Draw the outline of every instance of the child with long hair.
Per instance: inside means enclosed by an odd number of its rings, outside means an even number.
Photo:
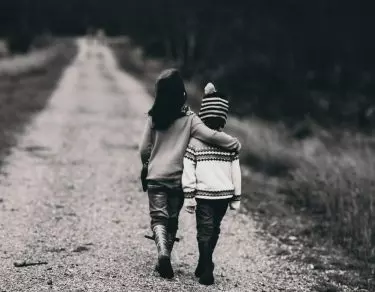
[[[174,69],[169,69],[162,72],[157,80],[155,101],[148,114],[148,118],[140,146],[140,152],[142,163],[146,166],[143,170],[143,177],[144,189],[148,191],[150,218],[151,216],[151,225],[157,249],[158,258],[155,270],[164,278],[173,278],[174,274],[170,258],[178,228],[179,213],[184,203],[184,195],[181,182],[183,167],[183,158],[191,137],[232,151],[239,150],[240,146],[238,140],[224,133],[209,129],[186,105],[186,92],[183,80],[178,70]]]

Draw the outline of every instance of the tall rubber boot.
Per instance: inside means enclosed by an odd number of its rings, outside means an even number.
[[[170,256],[171,256],[174,245],[176,238],[176,232],[168,232],[167,235],[168,249]]]
[[[195,276],[200,278],[204,270],[204,243],[202,242],[198,242],[199,256],[198,262],[197,266],[195,270]]]
[[[212,260],[212,251],[211,242],[203,242],[199,244],[203,245],[202,246],[203,258],[203,266],[204,264],[203,272],[200,277],[199,282],[201,284],[206,285],[210,285],[214,284],[214,278],[213,274],[214,266]]]
[[[212,236],[211,239],[211,247],[212,253],[213,253],[217,244],[219,237],[220,236]]]
[[[195,276],[197,277],[201,277],[202,274],[204,269],[203,256],[204,251],[203,250],[203,243],[199,244],[199,241],[198,243],[199,253],[199,257],[198,264],[195,271]],[[211,250],[210,248],[211,254],[211,258],[212,260],[212,255],[217,244],[219,236],[213,236],[211,239]],[[212,261],[213,268],[214,270],[214,264]]]
[[[161,277],[164,278],[170,279],[174,277],[174,273],[172,268],[168,246],[167,234],[166,227],[163,225],[156,225],[153,230],[155,238],[155,242],[157,247],[158,257],[158,262],[156,268],[156,269]]]

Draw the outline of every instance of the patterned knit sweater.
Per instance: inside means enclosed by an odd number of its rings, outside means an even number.
[[[192,138],[187,149],[184,159],[184,168],[182,178],[182,184],[184,192],[186,198],[213,199],[226,199],[231,198],[239,201],[241,197],[241,173],[238,152],[231,152],[206,144],[199,140]]]

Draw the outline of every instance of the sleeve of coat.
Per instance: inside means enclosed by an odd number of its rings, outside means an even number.
[[[140,144],[139,145],[139,151],[142,163],[142,164],[146,164],[148,161],[150,157],[152,148],[152,141],[151,130],[152,132],[151,125],[151,119],[148,119],[143,132]]]
[[[242,186],[240,185],[242,184],[241,173],[239,157],[238,153],[235,153],[233,157],[232,164],[232,179],[234,187],[235,193],[234,197],[233,198],[234,201],[240,201],[242,192],[241,191]]]
[[[196,186],[197,182],[196,175],[196,158],[195,151],[193,147],[189,145],[186,151],[183,161],[183,166],[182,185],[184,193],[186,199],[193,198],[195,197],[196,191]]]

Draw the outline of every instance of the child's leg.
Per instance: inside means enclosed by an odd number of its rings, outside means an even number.
[[[216,246],[220,233],[220,228],[222,220],[225,215],[228,208],[229,203],[230,199],[223,199],[219,200],[215,200],[214,205],[214,209],[213,228],[213,232],[211,240],[212,246],[212,252],[213,252]]]
[[[151,219],[151,227],[154,234],[158,255],[158,262],[156,268],[162,278],[172,278],[174,275],[170,260],[170,255],[168,247],[167,229],[169,217],[168,210],[168,193],[166,187],[156,182],[149,182],[148,187],[149,206]]]
[[[166,188],[162,185],[155,182],[149,182],[148,185],[149,210],[151,219],[151,228],[153,231],[155,226],[160,225],[167,227],[168,223],[169,217],[167,206],[168,206],[167,201],[168,196]]]
[[[168,244],[169,252],[172,252],[173,247],[175,240],[176,235],[178,228],[179,219],[179,215],[184,203],[184,194],[182,189],[179,185],[178,187],[170,189],[170,191],[168,191],[168,211],[169,217],[167,229],[168,233]]]
[[[198,242],[206,242],[210,241],[213,234],[214,228],[214,209],[211,200],[197,199],[196,215],[197,233],[197,238]]]
[[[199,251],[199,258],[198,265],[195,271],[195,275],[200,278],[200,284],[210,285],[214,283],[213,271],[214,267],[212,260],[212,242],[211,244],[214,227],[214,207],[211,200],[197,199],[196,217],[197,227],[197,236]]]

